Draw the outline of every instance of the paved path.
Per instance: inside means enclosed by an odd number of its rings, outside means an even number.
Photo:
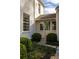
[[[41,39],[41,40],[38,44],[45,46],[52,47],[53,48],[57,48],[56,53],[57,54],[59,54],[59,47],[54,46],[46,44],[46,39]],[[60,59],[56,57],[58,56],[54,55],[56,56],[51,56],[51,58],[49,59]]]
[[[46,44],[46,39],[41,39],[41,40],[38,44],[45,46],[52,47],[52,48],[56,48],[56,46],[54,46]]]
[[[52,47],[52,48],[56,48],[56,46],[54,46],[46,44],[43,43],[43,44],[39,42],[38,44],[45,46]]]

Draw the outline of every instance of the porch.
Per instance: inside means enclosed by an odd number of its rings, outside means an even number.
[[[46,36],[50,33],[56,33],[56,14],[49,14],[47,15],[42,15],[37,18],[36,19],[35,25],[36,29],[36,33],[40,33],[42,36],[41,44],[42,42],[42,44],[46,43]]]

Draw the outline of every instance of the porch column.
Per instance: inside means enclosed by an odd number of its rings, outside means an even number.
[[[59,41],[59,8],[57,8],[56,13],[56,27],[57,37]]]
[[[53,28],[52,22],[51,20],[50,23],[50,31],[52,31],[52,26]]]

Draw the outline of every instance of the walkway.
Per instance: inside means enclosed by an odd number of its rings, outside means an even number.
[[[38,44],[45,46],[52,47],[52,48],[56,48],[56,46],[54,46],[46,44],[46,39],[41,39],[41,40]]]
[[[60,59],[58,57],[59,51],[59,47],[54,46],[46,44],[46,39],[41,39],[41,40],[38,44],[45,46],[52,47],[53,48],[57,48],[56,53],[56,55],[55,56],[51,56],[51,58],[49,59]]]

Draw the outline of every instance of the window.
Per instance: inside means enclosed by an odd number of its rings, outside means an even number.
[[[46,21],[44,22],[45,26],[45,30],[50,30],[50,21]]]
[[[56,30],[56,22],[52,22],[52,30]]]
[[[56,30],[56,24],[54,24],[54,30]]]
[[[40,24],[40,30],[43,30],[43,24]]]
[[[23,13],[23,31],[28,31],[29,29],[29,15],[25,13]]]

